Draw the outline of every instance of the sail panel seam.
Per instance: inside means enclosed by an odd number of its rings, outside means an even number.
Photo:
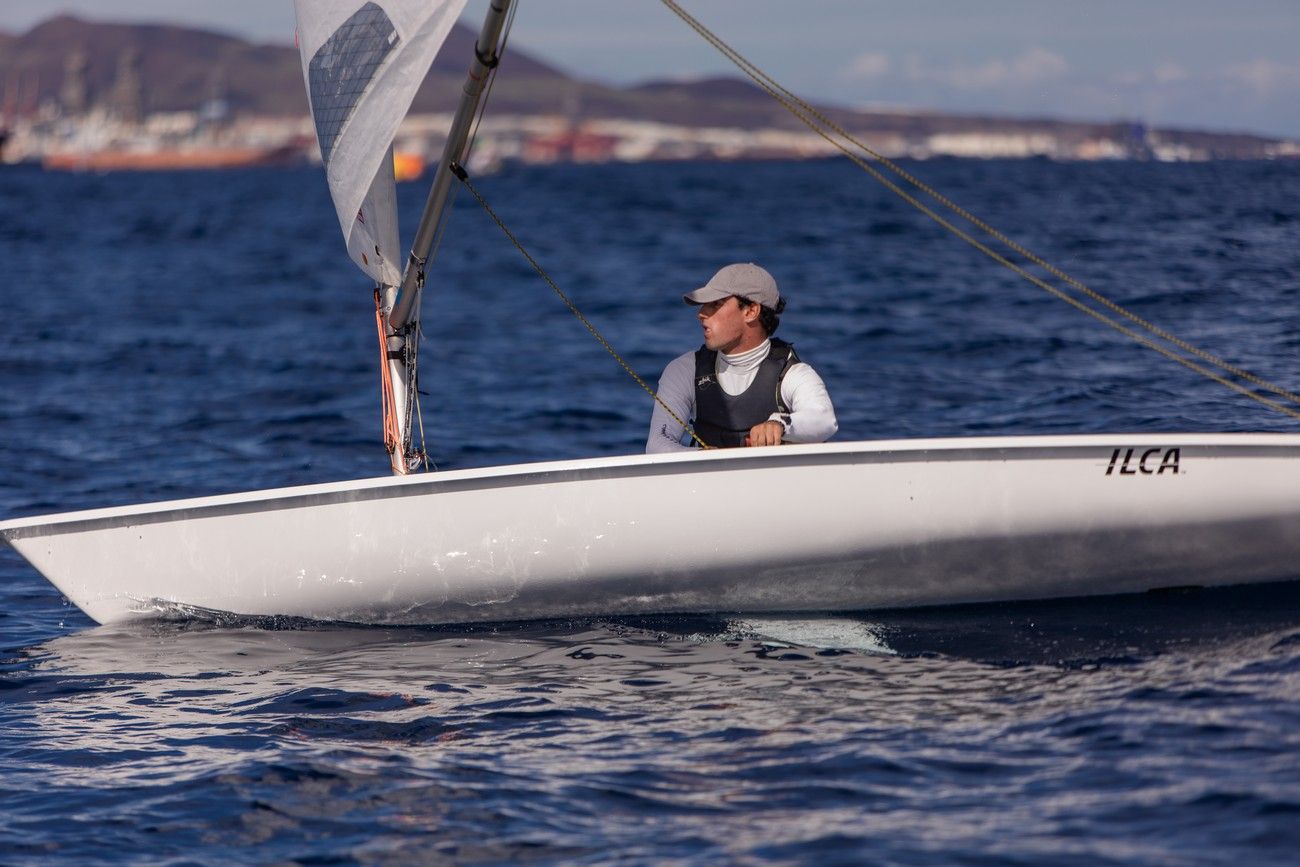
[[[383,65],[401,42],[400,34],[383,9],[373,2],[368,2],[342,24],[314,54],[309,64],[309,83],[310,97],[323,162],[328,166],[338,139]]]

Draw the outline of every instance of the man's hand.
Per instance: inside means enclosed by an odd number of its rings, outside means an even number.
[[[786,428],[778,421],[768,420],[752,427],[744,442],[745,446],[765,446],[780,445]]]

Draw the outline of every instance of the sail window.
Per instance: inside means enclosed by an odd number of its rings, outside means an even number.
[[[308,74],[311,103],[323,160],[328,166],[337,138],[357,107],[380,67],[401,41],[395,27],[383,9],[374,2],[368,2],[341,25],[318,50],[310,61]]]

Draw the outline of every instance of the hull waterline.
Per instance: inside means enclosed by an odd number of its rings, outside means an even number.
[[[1300,578],[1300,436],[1261,433],[987,438],[850,443],[562,462],[337,483],[16,520],[0,524],[0,535],[90,617],[105,624],[174,614],[189,607],[252,616],[283,616],[377,624],[421,624],[681,612],[833,611],[1132,592],[1172,586],[1254,583]]]

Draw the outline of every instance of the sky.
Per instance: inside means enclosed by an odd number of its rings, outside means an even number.
[[[679,0],[684,7],[776,80],[807,98],[834,104],[1097,120],[1134,120],[1156,125],[1254,132],[1300,138],[1300,0],[896,0]],[[737,73],[724,58],[655,0],[521,0],[512,43],[574,75],[614,84]],[[17,34],[62,11],[95,20],[170,22],[216,29],[264,42],[292,43],[294,29],[292,0],[0,0],[0,30]],[[470,0],[466,18],[476,28],[487,0]]]

